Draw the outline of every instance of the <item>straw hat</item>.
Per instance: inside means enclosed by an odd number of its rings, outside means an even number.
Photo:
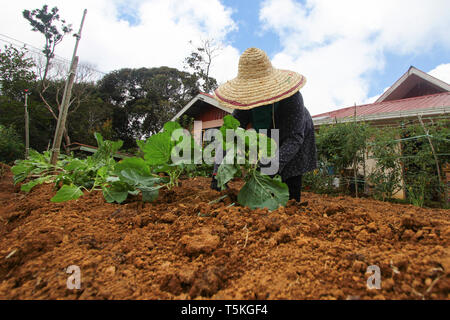
[[[238,76],[215,89],[215,97],[221,105],[229,108],[246,110],[276,102],[291,96],[301,89],[306,84],[306,78],[301,74],[288,70],[274,69],[267,55],[263,50],[256,48],[248,48],[241,56],[239,61]]]

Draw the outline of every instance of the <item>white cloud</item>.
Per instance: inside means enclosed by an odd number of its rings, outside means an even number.
[[[109,0],[50,1],[23,0],[14,2],[10,1],[2,5],[0,16],[0,33],[7,35],[31,44],[39,48],[43,46],[43,36],[36,32],[32,32],[29,23],[22,16],[22,10],[40,8],[47,3],[51,9],[54,5],[59,8],[61,17],[73,24],[74,31],[78,31],[83,11],[86,7],[88,11],[78,52],[81,61],[87,62],[95,65],[97,69],[107,72],[125,67],[153,67],[166,66],[175,67],[182,70],[184,58],[189,55],[192,48],[189,44],[190,40],[213,38],[222,43],[225,48],[222,61],[234,61],[236,54],[236,50],[226,44],[225,39],[228,32],[237,28],[231,17],[231,9],[224,7],[219,0],[135,0],[129,1],[121,0],[107,1]],[[57,48],[57,55],[71,59],[74,41],[71,37],[64,40]],[[229,78],[230,72],[227,68],[215,67],[212,74],[221,82]],[[131,16],[137,23],[131,23],[122,18],[125,15]]]
[[[450,49],[450,39],[447,34],[450,29],[450,20],[447,13],[450,12],[450,1],[438,0],[425,2],[420,0],[381,0],[371,1],[349,0],[336,1],[318,0],[307,0],[305,4],[291,0],[265,0],[261,6],[260,19],[265,29],[274,31],[279,35],[283,50],[273,57],[274,66],[280,68],[290,68],[304,74],[309,81],[302,91],[305,97],[305,103],[313,115],[338,108],[367,102],[370,85],[370,72],[381,71],[385,68],[385,53],[389,52],[397,54],[410,55],[425,53],[437,45]]]
[[[430,75],[440,80],[444,81],[448,84],[450,84],[450,63],[446,63],[448,64],[442,64],[438,66],[432,70],[427,73],[430,74]]]

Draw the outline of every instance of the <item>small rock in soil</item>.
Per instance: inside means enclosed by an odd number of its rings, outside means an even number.
[[[411,240],[414,236],[415,235],[414,231],[407,229],[409,230],[405,230],[405,231],[402,235],[402,240]]]
[[[174,214],[170,212],[166,212],[161,218],[161,222],[170,224],[174,222],[177,218],[178,217]]]
[[[181,238],[180,242],[183,247],[183,250],[186,255],[191,256],[200,254],[204,253],[208,254],[217,249],[220,243],[220,238],[216,235],[212,235],[209,233],[204,233],[200,235],[190,236],[186,235]]]
[[[365,272],[367,267],[367,266],[364,262],[357,260],[353,262],[352,266],[352,270],[356,272]]]
[[[366,241],[370,239],[370,237],[369,233],[365,230],[364,229],[360,231],[356,238],[358,240],[362,241]]]
[[[377,231],[377,227],[375,223],[376,222],[372,222],[368,224],[367,227],[370,233],[371,232],[375,232]]]
[[[340,205],[337,205],[333,204],[329,206],[328,207],[325,211],[325,213],[328,215],[326,216],[331,216],[339,212],[345,212],[345,208]]]

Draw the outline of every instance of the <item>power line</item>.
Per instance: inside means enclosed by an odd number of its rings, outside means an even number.
[[[16,47],[20,46],[19,45],[15,43],[11,42],[14,41],[20,43],[26,46],[28,50],[32,52],[40,55],[45,57],[41,49],[34,46],[28,43],[0,33],[0,37],[4,37],[10,40],[7,40],[0,38],[0,41],[11,44],[12,45]],[[67,64],[71,64],[69,60],[61,56],[59,56],[55,54],[54,57],[61,62],[63,62]],[[108,73],[90,67],[90,69],[96,72],[105,75]],[[32,48],[33,49],[28,49],[28,47]]]

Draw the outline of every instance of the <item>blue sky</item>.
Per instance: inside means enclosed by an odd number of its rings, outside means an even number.
[[[290,69],[305,75],[308,81],[302,91],[307,107],[314,114],[352,105],[371,102],[398,79],[412,65],[450,83],[450,1],[446,0],[339,0],[139,0],[81,0],[75,1],[53,0],[22,0],[3,3],[0,15],[0,46],[13,38],[38,48],[42,48],[43,38],[37,33],[31,32],[29,24],[21,15],[22,10],[39,8],[44,4],[58,7],[61,15],[77,29],[84,9],[88,9],[83,35],[79,48],[80,61],[106,73],[125,67],[131,68],[168,66],[183,69],[183,60],[192,50],[191,39],[196,45],[203,40],[213,38],[221,49],[211,68],[211,74],[221,83],[236,77],[239,57],[247,47],[257,47],[266,51],[276,68]],[[74,43],[73,37],[67,37],[57,48],[56,55],[70,60]]]
[[[448,43],[437,43],[427,50],[419,50],[402,54],[387,50],[384,54],[384,68],[367,72],[364,77],[369,79],[370,83],[368,94],[369,97],[377,96],[393,83],[412,65],[424,71],[429,71],[442,64],[448,64],[450,61],[450,52]],[[248,0],[250,1],[232,0],[224,0],[223,3],[233,9],[232,17],[237,22],[239,29],[230,33],[226,39],[242,52],[248,47],[253,46],[263,48],[271,58],[283,49],[280,43],[280,37],[272,30],[268,30],[262,31],[264,22],[261,21],[259,13],[264,1]],[[449,20],[450,18],[450,13],[443,12]],[[298,1],[296,2],[305,5],[305,1]],[[433,37],[433,33],[428,36]],[[353,14],[350,10],[349,14]]]
[[[261,2],[254,0],[249,0],[245,1],[239,0],[223,0],[223,4],[233,9],[232,18],[238,24],[238,29],[229,33],[226,39],[242,52],[249,47],[255,47],[264,49],[269,56],[273,56],[277,52],[281,50],[279,39],[275,33],[270,31],[261,31],[259,17],[259,13]]]

